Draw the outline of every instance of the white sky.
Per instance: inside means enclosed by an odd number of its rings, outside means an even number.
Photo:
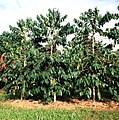
[[[34,19],[35,19],[36,15],[41,14],[45,14],[49,8],[55,8],[59,9],[59,10],[63,15],[67,14],[68,16],[68,21],[72,22],[74,18],[78,18],[81,12],[83,12],[89,9],[90,8],[94,8],[97,6],[100,11],[101,14],[103,14],[107,11],[114,12],[112,13],[117,12],[117,7],[119,4],[119,0],[0,0],[0,34],[4,31],[10,30],[8,29],[10,25],[15,26],[17,21],[22,18],[25,19],[26,17],[30,17]]]

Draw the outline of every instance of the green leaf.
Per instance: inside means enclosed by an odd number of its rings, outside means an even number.
[[[49,80],[47,79],[46,79],[43,81],[47,84],[49,84]]]

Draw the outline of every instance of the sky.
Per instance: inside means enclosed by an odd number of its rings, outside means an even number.
[[[9,25],[15,26],[17,21],[22,18],[24,19],[28,17],[30,17],[34,19],[37,17],[35,16],[41,14],[45,15],[47,12],[49,8],[58,8],[62,15],[63,15],[67,14],[68,16],[67,20],[70,22],[73,21],[74,18],[78,18],[81,12],[83,12],[89,9],[89,8],[93,8],[92,9],[96,7],[99,9],[101,14],[103,14],[107,11],[113,12],[111,13],[117,12],[117,7],[119,4],[119,0],[0,0],[0,34],[4,31],[8,31],[9,29]]]
[[[0,0],[0,33],[1,35],[3,31],[9,31],[9,25],[16,26],[16,22],[20,19],[25,19],[28,17],[32,17],[30,18],[36,19],[36,15],[42,14],[45,15],[48,11],[49,8],[53,9],[54,8],[59,9],[59,10],[61,13],[61,15],[65,15],[66,14],[68,15],[67,22],[68,22],[72,23],[74,18],[78,18],[80,15],[80,13],[84,12],[91,8],[92,9],[94,9],[96,6],[100,11],[100,12],[102,15],[106,13],[106,11],[108,11],[112,13],[118,12],[117,7],[119,4],[119,0]],[[113,27],[114,25],[114,21],[111,21],[108,25],[107,23],[105,27],[104,25],[104,29],[106,29],[106,27]],[[106,38],[104,39],[103,37],[103,43],[108,43],[108,44],[112,42],[113,41]],[[99,35],[96,37],[100,39]],[[70,35],[69,38],[71,38]],[[119,46],[118,47],[119,49]]]

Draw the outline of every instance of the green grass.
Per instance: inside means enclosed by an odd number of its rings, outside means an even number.
[[[57,109],[32,109],[22,108],[14,107],[6,105],[0,105],[0,120],[119,120],[119,111],[101,111],[89,109],[83,109],[69,110],[63,109],[65,110]]]

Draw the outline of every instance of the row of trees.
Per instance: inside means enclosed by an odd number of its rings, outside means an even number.
[[[62,17],[60,13],[57,9],[49,9],[46,16],[41,15],[37,15],[36,20],[32,20],[30,17],[25,20],[22,19],[17,22],[17,27],[10,26],[10,32],[3,32],[0,36],[0,54],[5,56],[4,60],[0,64],[1,69],[0,74],[0,81],[5,84],[4,87],[4,91],[22,99],[29,98],[29,97],[41,99],[48,101],[55,100],[61,96],[61,98],[78,97],[78,98],[93,99],[95,102],[95,99],[100,99],[104,97],[108,94],[110,98],[115,97],[113,98],[119,99],[119,90],[118,92],[119,83],[118,79],[119,79],[119,51],[113,52],[112,53],[111,48],[102,46],[101,42],[97,42],[95,38],[95,34],[98,33],[102,36],[106,36],[113,39],[115,42],[119,42],[119,28],[118,30],[119,23],[116,23],[114,28],[108,29],[105,31],[103,31],[102,26],[106,23],[113,19],[119,20],[119,13],[112,14],[108,12],[103,16],[99,15],[99,11],[96,7],[94,10],[90,9],[83,13],[81,13],[78,19],[74,19],[74,24],[72,25],[69,23],[64,24],[67,17],[67,15]],[[75,35],[71,41],[66,40],[70,34]],[[62,51],[56,49],[59,46],[64,46]]]

